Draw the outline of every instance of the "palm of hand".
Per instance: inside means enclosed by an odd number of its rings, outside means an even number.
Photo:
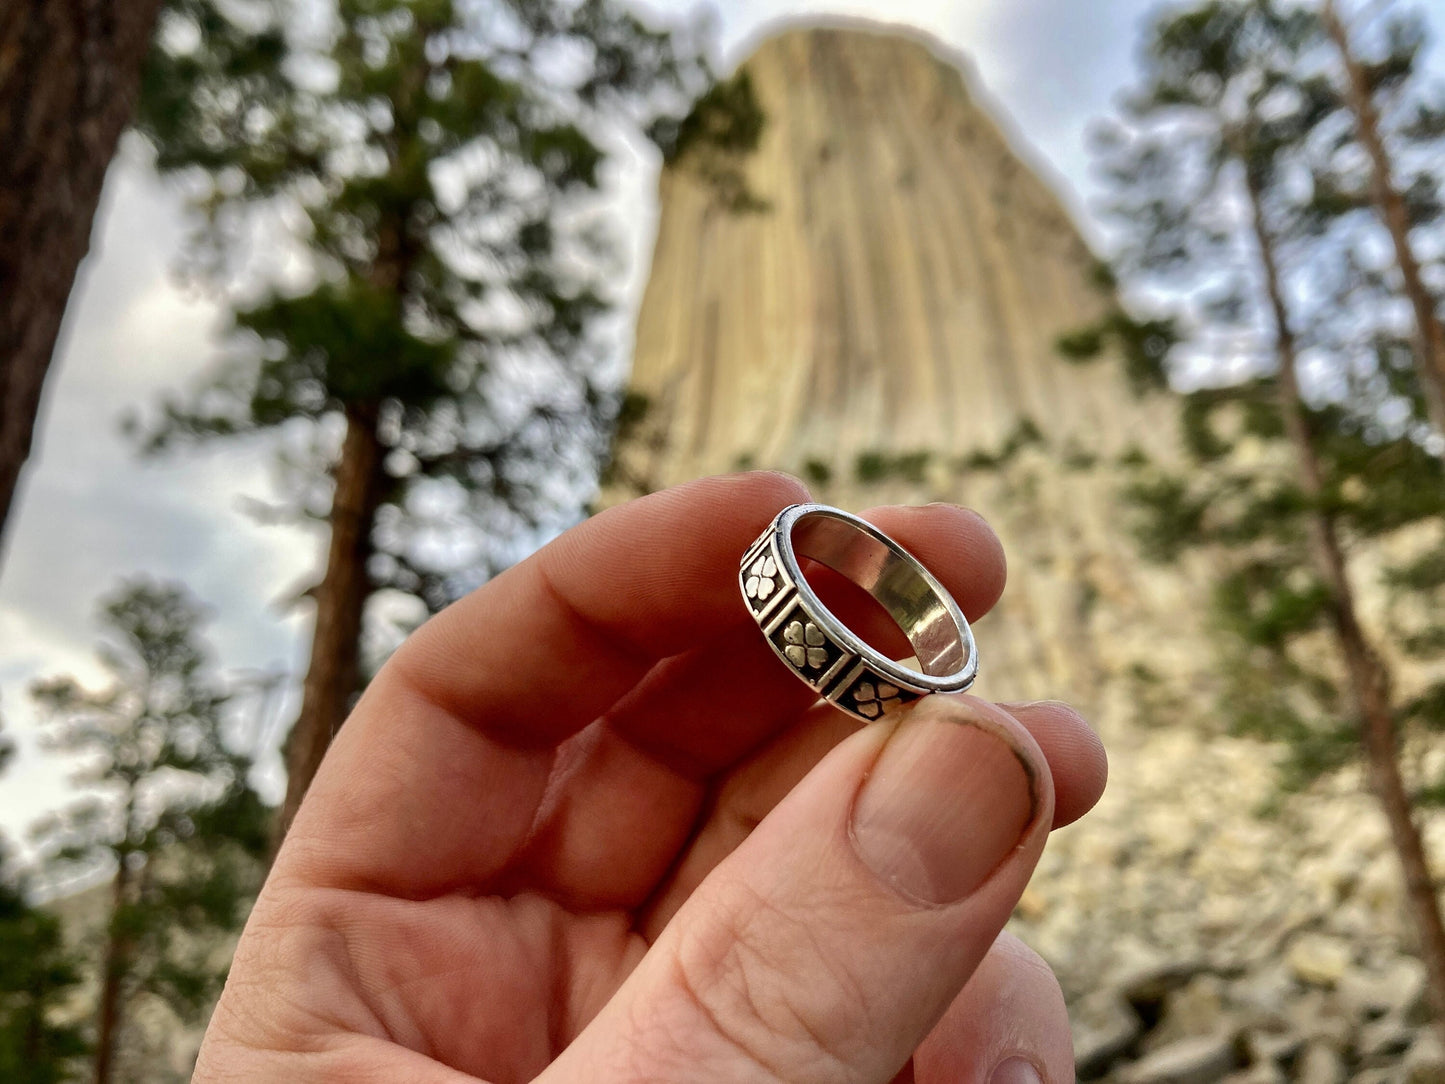
[[[485,1081],[521,1081],[535,1078],[601,1009],[637,965],[655,936],[695,886],[829,746],[856,725],[826,706],[803,712],[790,730],[712,780],[697,779],[643,752],[604,722],[568,741],[556,752],[507,750],[513,784],[531,775],[534,814],[520,844],[477,895],[467,886],[438,895],[435,879],[414,880],[409,863],[373,889],[304,883],[277,893],[274,909],[308,916],[292,930],[295,956],[308,962],[304,1000],[290,1036],[297,1046],[315,1041],[314,1026],[354,1040],[356,1057],[379,1073],[417,1071],[416,1053]],[[438,823],[447,852],[483,841],[461,819]],[[466,724],[439,716],[416,723],[435,733],[453,726],[462,744],[474,739]],[[453,777],[461,794],[492,782]],[[294,845],[308,851],[305,820],[297,820]],[[427,805],[447,803],[435,790]]]

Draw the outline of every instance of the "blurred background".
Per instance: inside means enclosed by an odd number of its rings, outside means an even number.
[[[978,624],[985,697],[1070,699],[1098,726],[1111,752],[1111,787],[1098,811],[1054,838],[1013,925],[1055,967],[1070,1001],[1080,1078],[1138,1081],[1445,1081],[1445,933],[1436,878],[1445,856],[1445,295],[1445,9],[1435,0],[745,2],[712,9],[672,0],[137,0],[104,16],[51,0],[13,0],[0,19],[0,1081],[185,1080],[251,898],[323,752],[368,677],[416,624],[596,509],[698,476],[752,467],[788,469],[839,506],[942,500],[978,507],[1005,539],[1011,580],[999,609]]]

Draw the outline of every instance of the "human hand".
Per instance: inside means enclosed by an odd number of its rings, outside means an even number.
[[[374,679],[324,761],[256,904],[201,1050],[195,1081],[505,1082],[746,1081],[891,1082],[1072,1080],[1069,1026],[1056,980],[1037,956],[1000,931],[1027,882],[1050,828],[1081,816],[1103,791],[1103,750],[1081,719],[1061,704],[1000,707],[969,697],[933,697],[861,730],[781,667],[738,599],[736,561],[780,508],[809,498],[797,481],[759,473],[696,482],[615,508],[584,523],[423,626]],[[998,540],[973,513],[940,505],[867,514],[936,573],[972,619],[993,606],[1005,570]]]

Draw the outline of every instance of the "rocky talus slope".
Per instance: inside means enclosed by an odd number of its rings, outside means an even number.
[[[745,64],[768,118],[761,147],[740,163],[758,207],[729,207],[686,159],[664,173],[654,264],[638,326],[632,387],[648,405],[641,425],[620,451],[621,477],[648,489],[749,464],[787,469],[810,479],[819,499],[857,509],[888,500],[966,502],[993,521],[1009,550],[1012,577],[1003,604],[977,627],[984,662],[978,692],[999,699],[1069,698],[1089,713],[1112,750],[1111,790],[1091,818],[1056,835],[1015,925],[1057,968],[1074,1009],[1081,1076],[1144,1082],[1445,1079],[1445,1054],[1424,1024],[1423,971],[1413,957],[1384,826],[1356,778],[1342,777],[1262,818],[1258,812],[1275,797],[1272,749],[1226,737],[1214,713],[1214,652],[1207,626],[1206,563],[1154,568],[1138,559],[1119,497],[1119,460],[1136,447],[1167,458],[1176,444],[1170,406],[1136,401],[1114,365],[1072,366],[1056,353],[1057,335],[1088,322],[1103,303],[1090,275],[1094,259],[1059,200],[1019,156],[959,59],[914,36],[855,25],[790,29],[764,41]],[[1436,854],[1445,859],[1445,825],[1429,826]]]

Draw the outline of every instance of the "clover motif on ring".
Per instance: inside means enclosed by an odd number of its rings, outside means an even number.
[[[854,690],[854,700],[860,713],[870,719],[876,719],[902,706],[899,688],[889,684],[880,682],[876,686],[870,682],[863,682]]]
[[[829,654],[825,646],[827,642],[826,637],[816,624],[810,621],[806,623],[800,620],[794,620],[784,629],[785,653],[790,662],[800,670],[805,669],[822,670],[829,662]]]
[[[748,598],[760,602],[766,601],[777,589],[776,577],[778,572],[777,563],[772,556],[762,555],[748,569],[745,591]]]

